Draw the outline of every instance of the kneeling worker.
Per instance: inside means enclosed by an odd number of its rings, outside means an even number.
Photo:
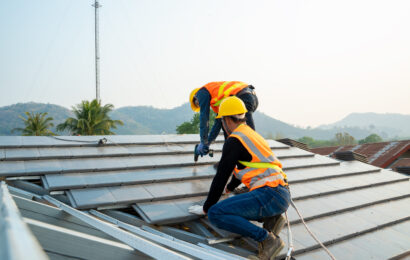
[[[284,248],[284,243],[278,236],[285,222],[284,216],[280,215],[288,209],[290,202],[290,196],[286,176],[282,170],[282,166],[271,150],[267,142],[255,131],[245,124],[245,114],[247,110],[244,104],[239,98],[233,96],[224,99],[220,106],[218,118],[222,118],[222,123],[225,130],[229,135],[223,147],[222,156],[215,176],[212,182],[208,196],[204,206],[196,205],[190,207],[188,212],[200,215],[208,214],[208,220],[219,228],[251,238],[259,242],[259,251],[258,258],[263,259],[272,259]],[[249,188],[249,192],[237,195],[218,202],[233,171],[235,176],[226,187],[227,192],[233,191],[241,182]],[[253,224],[250,220],[263,222],[263,228]]]

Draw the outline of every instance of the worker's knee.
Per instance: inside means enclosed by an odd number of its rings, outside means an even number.
[[[208,215],[208,220],[213,224],[218,225],[220,218],[220,210],[216,203],[215,205],[211,206],[208,211],[207,213]]]

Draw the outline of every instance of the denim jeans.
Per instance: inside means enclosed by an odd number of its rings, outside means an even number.
[[[267,237],[268,233],[266,230],[253,224],[248,220],[260,221],[264,218],[281,214],[288,209],[290,202],[290,194],[288,189],[280,185],[274,188],[266,186],[264,187],[258,188],[252,191],[234,196],[220,202],[212,206],[208,211],[208,218],[212,224],[216,225],[219,228],[251,238],[259,242],[263,241]]]

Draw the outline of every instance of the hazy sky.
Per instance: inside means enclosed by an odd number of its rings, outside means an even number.
[[[187,102],[190,91],[211,81],[238,80],[255,85],[260,104],[259,110],[279,120],[300,126],[315,126],[336,121],[353,112],[369,112],[410,114],[410,0],[386,0],[316,0],[308,1],[286,0],[245,0],[99,0],[103,6],[100,10],[101,95],[103,103],[112,103],[116,107],[146,105],[162,108],[171,108]],[[0,0],[0,106],[31,101],[57,104],[70,107],[85,99],[95,98],[94,45],[94,16],[93,1],[79,0]]]

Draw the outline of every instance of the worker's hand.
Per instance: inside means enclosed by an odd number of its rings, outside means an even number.
[[[207,154],[208,154],[209,150],[209,146],[208,145],[201,142],[198,146],[196,152],[196,154],[201,155],[201,157]]]
[[[190,213],[195,214],[200,216],[205,215],[205,213],[203,209],[203,206],[197,205],[193,205],[188,208],[189,212]]]

